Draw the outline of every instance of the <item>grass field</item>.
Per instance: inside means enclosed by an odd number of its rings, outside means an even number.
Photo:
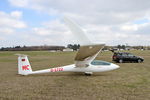
[[[33,70],[43,69],[51,67],[55,67],[70,64],[72,64],[75,56],[76,52],[59,52],[37,51],[32,51],[34,52],[26,51],[20,52],[0,52],[0,100],[57,100],[150,100],[150,51],[130,51],[133,53],[140,56],[144,57],[145,61],[142,63],[121,63],[119,69],[113,71],[101,73],[95,73],[91,76],[86,76],[82,73],[63,72],[59,73],[52,73],[36,75],[22,76],[17,74],[17,56],[13,55],[16,53],[20,53],[29,55],[29,59],[31,63]],[[111,60],[112,52],[102,52],[96,59],[104,60],[107,61],[112,62]]]

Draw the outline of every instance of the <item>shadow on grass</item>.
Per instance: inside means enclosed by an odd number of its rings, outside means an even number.
[[[42,77],[47,76],[84,76],[89,77],[102,76],[109,76],[112,74],[110,73],[105,74],[107,73],[94,73],[90,76],[87,76],[83,74],[85,73],[75,72],[77,73],[74,72],[72,73],[53,73],[43,74],[29,75],[23,75],[15,74],[19,77],[37,77],[44,76]]]

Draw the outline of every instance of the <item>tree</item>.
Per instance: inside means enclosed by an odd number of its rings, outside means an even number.
[[[15,48],[21,48],[21,46],[15,46]]]
[[[5,48],[3,46],[0,50],[3,51]]]
[[[73,45],[72,44],[68,44],[67,47],[68,48],[72,49]]]
[[[122,45],[122,49],[124,49],[125,51],[126,46],[124,45]]]
[[[119,45],[116,47],[120,50],[121,49],[121,45]]]
[[[72,49],[75,51],[77,51],[78,47],[77,44],[74,44]]]
[[[74,49],[72,50],[77,51],[80,47],[80,45],[78,44],[73,44],[75,45],[69,44],[68,43],[67,48]]]

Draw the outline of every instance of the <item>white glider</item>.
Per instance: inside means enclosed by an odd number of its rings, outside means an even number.
[[[81,38],[82,36],[83,40],[82,44],[79,49],[75,58],[75,63],[70,65],[62,66],[54,68],[44,69],[45,70],[32,71],[32,69],[28,59],[27,55],[20,54],[16,54],[18,55],[18,74],[24,75],[37,74],[45,73],[56,72],[84,72],[86,76],[87,75],[90,75],[94,73],[92,72],[101,72],[110,71],[119,68],[119,66],[115,64],[109,62],[98,60],[94,60],[99,53],[100,53],[104,46],[103,44],[95,44],[91,43],[85,35],[83,31],[75,24],[71,21],[68,19],[66,18],[64,19],[67,25],[68,25],[70,29],[73,33],[78,33],[75,35],[77,35]]]

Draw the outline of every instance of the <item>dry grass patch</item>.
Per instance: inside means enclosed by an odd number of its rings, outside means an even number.
[[[33,75],[25,76],[17,75],[17,57],[12,54],[21,53],[29,55],[33,71],[34,70],[41,69],[69,64],[72,64],[76,52],[55,52],[55,53],[43,51],[28,52],[24,51],[25,52],[0,52],[0,99],[13,100],[42,100],[40,99],[47,100],[150,100],[150,51],[130,51],[133,53],[140,56],[143,56],[145,59],[144,63],[126,63],[118,64],[121,66],[120,69],[108,72],[102,73],[95,73],[91,76],[84,76],[83,73],[73,73],[69,72],[53,73],[37,75]],[[104,52],[95,58],[112,62],[111,60],[112,52]]]

